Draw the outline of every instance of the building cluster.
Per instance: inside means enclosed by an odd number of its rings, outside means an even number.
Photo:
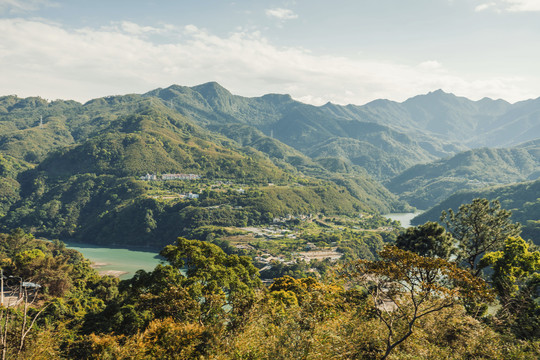
[[[201,178],[201,175],[195,174],[162,174],[161,176],[161,180],[197,180]],[[140,180],[151,181],[159,180],[158,179],[157,175],[153,174],[148,174],[148,173],[145,175],[140,177]]]
[[[309,220],[313,219],[313,214],[303,215],[299,215],[295,216],[290,214],[287,215],[282,217],[274,217],[273,219],[273,223],[283,223],[288,221],[297,219],[300,220]]]
[[[197,174],[162,174],[162,180],[197,180],[201,178],[201,176]]]

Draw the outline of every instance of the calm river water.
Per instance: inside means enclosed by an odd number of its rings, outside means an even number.
[[[160,261],[160,258],[157,252],[151,252],[129,249],[100,247],[95,245],[79,243],[66,243],[66,247],[79,251],[88,259],[93,262],[100,273],[107,273],[113,275],[119,275],[120,279],[127,279],[132,277],[138,269],[149,271],[153,270]]]
[[[96,245],[79,243],[66,243],[66,247],[79,251],[88,259],[98,266],[97,268],[100,273],[108,273],[112,275],[119,275],[120,279],[127,279],[132,277],[138,269],[149,271],[153,270],[156,265],[160,263],[160,258],[157,252],[134,250],[135,249],[113,248],[101,247]],[[414,213],[394,213],[383,215],[393,220],[397,220],[401,222],[402,227],[410,227],[410,221],[416,216],[423,212],[421,210]]]
[[[418,212],[410,213],[393,213],[382,215],[390,219],[400,221],[402,227],[407,228],[411,226],[411,220],[418,215],[424,212],[422,211],[416,211]]]

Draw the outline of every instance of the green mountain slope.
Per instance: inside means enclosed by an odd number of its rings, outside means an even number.
[[[119,118],[109,127],[96,136],[72,148],[64,148],[42,162],[37,169],[47,171],[49,176],[61,176],[81,173],[110,174],[118,176],[135,176],[155,172],[163,173],[170,172],[195,172],[201,175],[224,178],[241,178],[247,181],[279,182],[289,177],[275,166],[272,162],[256,152],[242,154],[230,147],[221,145],[220,140],[226,142],[225,138],[213,135],[213,141],[209,140],[212,135],[205,130],[201,129],[165,108],[160,109],[150,106],[135,114]]]
[[[486,198],[490,200],[499,200],[503,208],[512,211],[512,220],[523,224],[522,238],[532,240],[538,245],[540,245],[540,180],[535,181],[527,182],[509,185],[490,187],[482,189],[463,191],[455,194],[429,210],[413,219],[412,224],[416,225],[424,223],[427,221],[438,221],[440,215],[443,210],[453,209],[455,212],[463,204],[469,203],[475,198]]]
[[[504,149],[489,149],[485,148],[472,150],[458,154],[450,158],[436,161],[428,164],[417,165],[403,172],[386,183],[387,188],[415,207],[425,209],[435,205],[457,191],[480,188],[492,185],[513,183],[528,180],[534,180],[540,176],[540,143],[532,142],[516,148]]]
[[[249,98],[234,95],[216,83],[208,83],[193,87],[172,86],[166,89],[158,89],[143,95],[149,97],[157,97],[187,117],[204,126],[221,125],[234,123],[252,126],[265,134],[283,142],[310,157],[332,158],[365,167],[369,174],[381,180],[395,176],[412,165],[425,163],[443,157],[447,157],[470,148],[510,146],[540,138],[540,100],[531,100],[514,104],[486,98],[474,101],[438,90],[429,94],[416,96],[401,103],[385,100],[378,100],[362,106],[350,105],[342,106],[329,103],[323,106],[312,106],[295,101],[287,95],[266,95],[261,97]]]
[[[182,114],[203,126],[216,129],[225,135],[229,132],[221,125],[241,124],[250,126],[288,145],[310,157],[331,158],[341,158],[349,162],[366,168],[369,174],[379,179],[385,179],[395,175],[410,165],[434,160],[439,155],[446,155],[463,148],[422,134],[418,136],[419,142],[395,128],[363,120],[364,115],[353,107],[343,107],[332,105],[333,112],[329,110],[329,105],[318,107],[301,103],[293,100],[287,95],[278,95],[272,94],[254,98],[248,98],[234,95],[216,83],[208,83],[191,88],[178,86],[172,86],[166,89],[158,89],[143,95],[147,97],[157,97]],[[377,162],[371,158],[367,164],[365,158],[357,156],[359,152],[371,154],[375,148],[380,156]],[[340,148],[339,144],[350,139],[358,140],[353,148]],[[338,145],[320,149],[321,143],[334,139]]]
[[[222,134],[228,138],[233,140],[243,147],[250,147],[259,151],[265,154],[277,165],[289,171],[299,171],[306,174],[316,175],[320,175],[324,174],[324,168],[307,156],[295,149],[271,137],[267,136],[262,132],[251,126],[243,124],[224,124],[222,125],[212,125],[208,127],[212,131]]]
[[[11,206],[20,199],[20,184],[17,180],[17,176],[19,173],[32,168],[32,165],[20,160],[18,160],[8,155],[4,155],[0,153],[0,217],[5,215]]]
[[[377,179],[384,179],[393,174],[398,174],[417,163],[422,162],[427,162],[435,158],[423,151],[417,151],[419,146],[405,144],[386,134],[382,133],[378,133],[367,140],[362,140],[351,138],[342,137],[336,138],[331,138],[309,148],[306,153],[318,161],[323,161],[328,158],[338,158],[347,163],[357,165],[363,168]]]
[[[66,110],[66,115],[60,122],[69,134],[85,134],[69,138],[70,145],[49,143],[46,157],[35,166],[5,154],[2,162],[6,175],[1,189],[6,196],[0,198],[5,215],[0,218],[0,228],[6,231],[19,226],[38,235],[93,243],[160,247],[197,227],[206,225],[241,226],[270,222],[272,217],[290,214],[329,213],[355,214],[359,211],[370,212],[395,210],[400,203],[386,189],[366,176],[333,174],[295,150],[249,127],[242,133],[240,128],[230,125],[231,138],[202,128],[156,99],[134,96],[98,99],[84,105],[76,104]],[[137,180],[140,175],[156,173],[194,173],[202,176],[202,180],[191,182],[152,182]],[[231,184],[227,190],[212,190],[217,180]],[[199,199],[190,199],[180,196],[189,192],[201,193]],[[40,143],[40,137],[30,137],[23,141]],[[234,191],[235,187],[248,187],[245,192]],[[306,174],[319,174],[320,180]],[[80,117],[89,122],[87,129]],[[38,127],[35,132],[47,132]],[[70,116],[79,111],[79,116]]]

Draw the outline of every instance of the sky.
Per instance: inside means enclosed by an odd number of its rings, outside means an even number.
[[[380,98],[402,101],[410,97],[439,89],[475,100],[487,97],[515,102],[540,96],[540,0],[273,0],[163,0],[159,1],[119,0],[0,0],[0,95],[37,96],[50,100],[71,99],[84,102],[97,97],[145,92],[174,84],[192,86],[215,80],[234,94],[252,97],[272,93],[289,94],[297,100],[316,105],[328,103],[361,105]]]

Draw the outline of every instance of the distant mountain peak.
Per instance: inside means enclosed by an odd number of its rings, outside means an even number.
[[[261,97],[263,99],[273,101],[283,101],[288,102],[293,100],[290,94],[282,94],[272,93],[268,93],[270,94],[266,94]]]
[[[449,92],[445,92],[445,91],[441,89],[436,89],[438,90],[432,91],[423,96],[432,98],[434,97],[437,98],[460,98],[454,94]],[[421,97],[422,97],[422,95],[418,95]]]
[[[449,94],[451,93],[447,93],[441,89],[438,89],[434,91],[428,93],[429,96],[429,94],[438,95]]]
[[[336,106],[336,104],[335,104],[330,101],[328,101],[328,102],[321,106],[321,107],[326,108],[326,107],[331,108],[337,107]]]
[[[229,90],[228,90],[215,81],[211,81],[213,82],[209,82],[192,87],[193,90],[198,92],[204,95],[219,95],[217,94],[223,95],[225,94],[229,96],[233,96],[232,95]]]

